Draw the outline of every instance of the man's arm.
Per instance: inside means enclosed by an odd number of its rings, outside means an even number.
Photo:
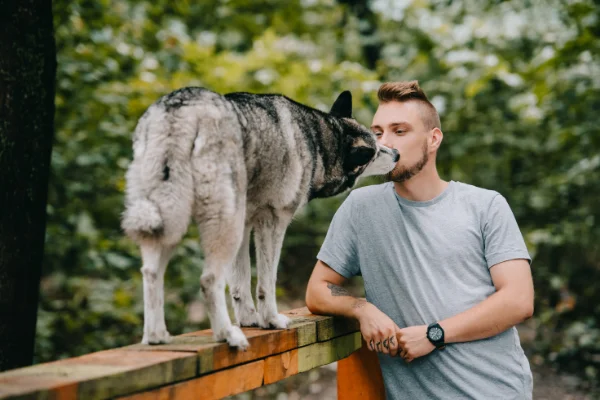
[[[366,300],[354,297],[342,286],[349,280],[341,275],[319,260],[316,265],[312,273],[307,287],[306,298],[306,303],[309,310],[315,314],[322,314],[343,316],[349,318],[358,319],[358,311],[366,305]]]
[[[532,276],[529,264],[526,260],[518,259],[504,262],[497,264],[490,269],[492,280],[496,289],[495,293],[479,304],[457,315],[439,322],[445,332],[445,339],[446,343],[471,341],[490,337],[498,334],[528,319],[533,315],[534,307],[534,292]]]
[[[515,259],[496,264],[490,270],[492,280],[496,288],[496,292],[485,300],[471,308],[450,318],[438,321],[444,330],[445,338],[445,343],[464,342],[487,338],[498,334],[524,321],[532,316],[534,295],[533,282],[530,267],[526,259]],[[427,354],[435,348],[426,337],[427,325],[422,325],[401,329],[398,337],[400,345],[404,350],[402,354],[409,361]]]
[[[394,337],[399,329],[393,321],[376,307],[362,298],[353,297],[342,285],[346,283],[347,279],[319,260],[314,268],[307,287],[306,302],[308,309],[315,314],[344,316],[344,317],[357,319],[364,339],[372,350],[396,355],[398,351],[397,342]]]

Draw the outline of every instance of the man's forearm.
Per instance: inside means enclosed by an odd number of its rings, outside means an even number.
[[[320,282],[320,283],[310,286],[307,292],[306,299],[307,306],[312,313],[318,314],[337,315],[357,319],[361,310],[367,303],[365,299],[352,296],[348,290],[341,286],[328,282]]]
[[[490,337],[498,334],[522,322],[530,317],[533,312],[532,308],[527,306],[528,302],[527,299],[520,299],[518,294],[508,290],[504,291],[500,290],[480,303],[468,310],[439,322],[444,330],[446,343],[473,341]]]

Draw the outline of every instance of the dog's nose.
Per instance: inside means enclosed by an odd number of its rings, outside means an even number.
[[[398,162],[400,158],[400,154],[399,153],[396,149],[392,149],[394,160],[394,162]]]

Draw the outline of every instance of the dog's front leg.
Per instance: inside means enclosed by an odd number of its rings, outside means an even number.
[[[264,328],[268,328],[283,329],[287,327],[290,321],[288,317],[278,313],[276,301],[276,285],[277,269],[286,228],[291,220],[291,216],[282,218],[280,215],[270,220],[261,221],[255,228],[256,255],[257,261],[257,299],[259,318],[259,325]]]

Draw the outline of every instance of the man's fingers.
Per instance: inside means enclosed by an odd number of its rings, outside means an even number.
[[[375,347],[375,343],[374,339],[370,339],[368,342],[368,344],[369,348],[373,351],[376,351]]]
[[[389,354],[392,356],[396,356],[398,353],[398,344],[396,339],[393,335],[388,338],[389,350]]]
[[[400,357],[406,360],[408,351],[407,353],[407,351],[406,348],[403,348],[400,354]]]

